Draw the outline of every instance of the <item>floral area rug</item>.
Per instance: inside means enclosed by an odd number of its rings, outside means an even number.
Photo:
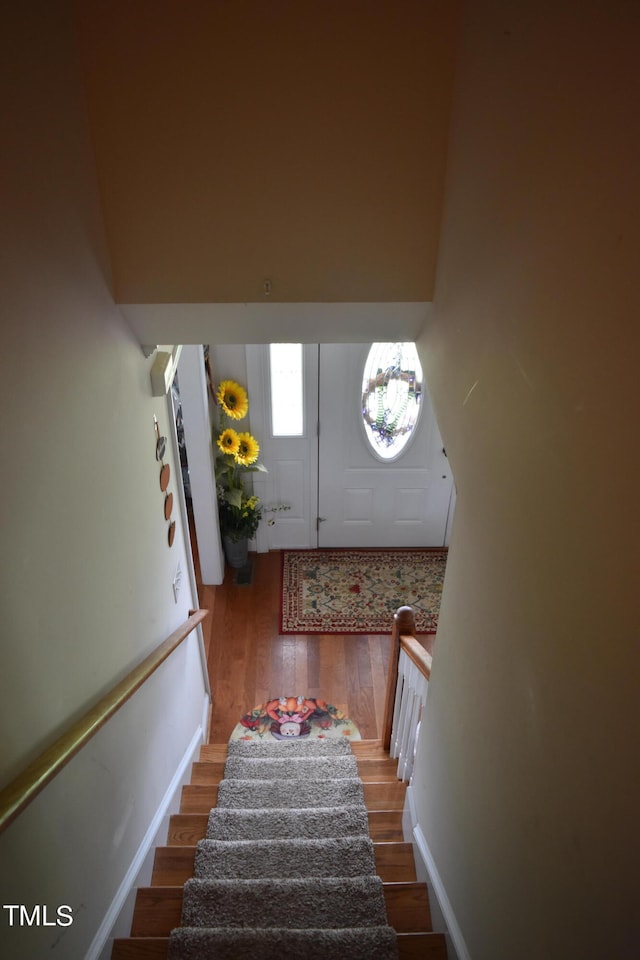
[[[393,616],[399,606],[410,605],[414,609],[417,633],[431,634],[436,632],[447,557],[447,549],[346,549],[286,550],[282,552],[281,632],[297,634],[388,634],[392,632]]]
[[[298,696],[277,698],[257,706],[251,711],[244,715],[231,733],[230,740],[268,740],[319,739],[346,737],[351,740],[361,740],[361,735],[355,723],[333,705],[319,699]]]

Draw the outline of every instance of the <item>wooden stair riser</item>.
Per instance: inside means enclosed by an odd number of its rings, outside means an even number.
[[[367,810],[403,810],[406,790],[406,784],[394,780],[394,782],[384,782],[364,783],[364,799]],[[203,814],[208,813],[213,806],[217,804],[218,789],[216,785],[198,784],[192,784],[183,786],[180,813]]]
[[[403,810],[394,810],[379,809],[368,811],[369,835],[374,842],[403,842],[404,838],[402,821],[403,817]]]
[[[200,751],[199,760],[203,762],[223,762],[226,760],[228,753],[228,744],[207,743],[201,746]]]
[[[180,845],[192,846],[205,837],[208,823],[208,814],[176,814],[170,817],[167,840],[167,844],[175,846]]]
[[[115,939],[110,960],[167,960],[168,956],[169,942],[169,937],[159,937],[157,938],[131,938]]]
[[[399,960],[447,960],[446,946],[444,935],[437,933],[398,934],[398,946]],[[113,947],[112,960],[167,960],[168,955],[169,937],[160,938],[132,938],[116,940]]]
[[[440,933],[411,933],[397,934],[399,960],[448,960],[445,936]]]
[[[366,759],[358,762],[357,767],[359,776],[363,782],[379,782],[383,781],[396,782],[397,762],[388,760]],[[191,784],[218,784],[223,777],[225,764],[221,762],[197,762],[192,765]]]
[[[213,807],[217,805],[218,788],[217,786],[190,784],[183,787],[181,796],[180,813],[185,814],[198,814],[207,815]]]
[[[384,760],[397,764],[397,761],[390,761],[389,753],[382,746],[381,740],[362,740],[360,741],[351,741],[351,745],[352,751],[358,761],[365,759]],[[202,762],[221,762],[225,761],[228,754],[228,749],[227,744],[210,743],[201,746],[199,760]]]
[[[170,886],[183,884],[194,874],[195,846],[167,846],[157,848],[151,882],[153,886]],[[374,852],[377,874],[384,882],[416,881],[416,876],[412,845],[407,843],[374,843]]]
[[[183,891],[181,886],[159,886],[138,889],[132,928],[132,937],[168,937],[171,930],[180,925]],[[431,921],[426,883],[384,883],[384,895],[389,924],[399,933],[420,933],[431,930]]]
[[[358,773],[363,782],[380,781],[386,781],[395,782],[398,780],[397,775],[397,761],[388,759],[366,759],[357,761]]]
[[[183,845],[192,846],[205,837],[208,820],[208,814],[176,814],[171,817],[168,832],[167,845]],[[388,811],[379,810],[368,812],[369,833],[373,842],[403,842],[402,819],[402,811]]]
[[[378,740],[369,740],[351,741],[351,745],[352,751],[358,760],[366,758],[373,759],[389,759],[389,752],[382,747],[382,742],[379,738]]]
[[[205,784],[218,785],[224,776],[224,772],[225,762],[197,762],[192,764],[190,782],[192,784]]]

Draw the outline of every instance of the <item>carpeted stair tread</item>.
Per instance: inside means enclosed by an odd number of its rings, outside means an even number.
[[[377,876],[350,878],[280,878],[276,884],[272,879],[231,880],[211,880],[191,879],[185,884],[181,920],[182,926],[216,927],[286,928],[290,929],[333,928],[387,926],[387,921],[382,882]]]
[[[328,737],[323,739],[280,741],[251,741],[233,740],[228,743],[228,757],[239,756],[271,757],[280,758],[284,755],[291,756],[325,756],[348,755],[352,752],[350,742],[347,737],[335,738]]]
[[[356,758],[352,755],[348,756],[323,757],[325,756],[307,757],[296,756],[277,758],[229,757],[225,765],[224,778],[249,779],[308,779],[312,780],[327,779],[358,778],[358,768]]]
[[[250,780],[224,779],[219,783],[217,805],[221,807],[273,808],[282,807],[291,808],[364,804],[363,784],[359,778],[344,778],[314,781],[304,780],[285,780],[275,779],[254,781]]]
[[[301,809],[282,808],[266,809],[240,809],[215,807],[211,811],[208,822],[206,837],[213,840],[259,840],[297,838],[318,839],[345,836],[368,835],[369,823],[366,808],[361,805],[334,807],[312,807]]]
[[[305,960],[325,960],[332,957],[341,957],[347,960],[395,960],[398,956],[395,930],[388,926],[341,929],[235,929],[221,928],[203,929],[184,927],[174,931],[171,937],[168,956],[169,960],[282,960],[289,957],[299,957]]]
[[[223,777],[217,791],[217,805],[209,814],[206,838],[197,844],[194,877],[186,882],[183,893],[181,927],[171,933],[168,960],[280,960],[291,955],[310,960],[396,960],[398,953],[396,933],[388,924],[383,885],[376,868],[362,781],[348,739],[328,739],[307,741],[231,741]]]
[[[367,837],[349,837],[345,838],[317,839],[251,840],[231,841],[201,840],[196,848],[194,876],[201,879],[254,879],[271,878],[358,877],[374,874],[376,867],[372,841]]]

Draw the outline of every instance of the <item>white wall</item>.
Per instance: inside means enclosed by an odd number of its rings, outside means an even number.
[[[637,901],[637,813],[640,803],[637,739],[640,660],[638,641],[639,499],[637,382],[640,244],[639,7],[631,3],[468,0],[460,52],[443,231],[433,313],[420,344],[430,390],[459,491],[425,723],[414,783],[423,831],[473,960],[603,960],[630,960],[640,953]]]
[[[2,306],[3,327],[2,376],[4,411],[0,421],[2,469],[0,581],[2,585],[0,703],[0,779],[2,786],[90,704],[186,619],[194,600],[185,577],[177,604],[171,586],[178,560],[186,570],[185,541],[178,510],[173,509],[178,528],[174,547],[169,549],[155,451],[154,412],[165,435],[169,426],[165,402],[150,397],[149,364],[113,303],[75,49],[71,4],[32,2],[6,13],[2,32],[7,111],[3,125]],[[201,728],[205,698],[196,635],[192,637],[0,839],[0,903],[70,904],[76,917],[71,927],[9,929],[5,910],[0,917],[2,955],[33,960],[56,948],[65,957],[83,957],[130,866],[182,760]],[[171,460],[173,490],[179,471]]]
[[[232,379],[244,386],[248,389],[246,355],[244,341],[240,342],[236,341],[230,344],[216,340],[211,342],[210,356],[212,375],[216,388],[223,379]]]

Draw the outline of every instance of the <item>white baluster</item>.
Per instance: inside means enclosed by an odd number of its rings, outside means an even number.
[[[398,678],[391,739],[391,756],[398,759],[397,777],[402,780],[409,780],[412,773],[417,735],[427,694],[428,684],[426,678],[401,649],[398,666]]]
[[[416,695],[417,671],[414,664],[409,660],[407,668],[406,686],[407,686],[405,721],[402,733],[402,741],[399,765],[400,779],[405,780],[409,778],[408,768],[411,764],[415,732],[417,696]]]
[[[399,673],[401,673],[403,678],[403,684],[401,697],[397,731],[397,738],[396,755],[399,760],[398,775],[401,779],[400,770],[406,738],[407,715],[409,707],[410,688],[409,681],[409,669],[411,663],[403,651],[400,652]]]
[[[405,754],[405,760],[402,780],[410,780],[413,769],[418,730],[422,710],[426,694],[427,682],[420,672],[414,667],[413,679],[415,680],[413,692],[412,703],[409,720],[410,737]]]
[[[401,651],[398,667],[398,673],[395,698],[390,748],[390,757],[395,758],[398,756],[399,748],[398,734],[400,722],[401,707],[404,684],[404,676],[402,666],[402,653]]]

